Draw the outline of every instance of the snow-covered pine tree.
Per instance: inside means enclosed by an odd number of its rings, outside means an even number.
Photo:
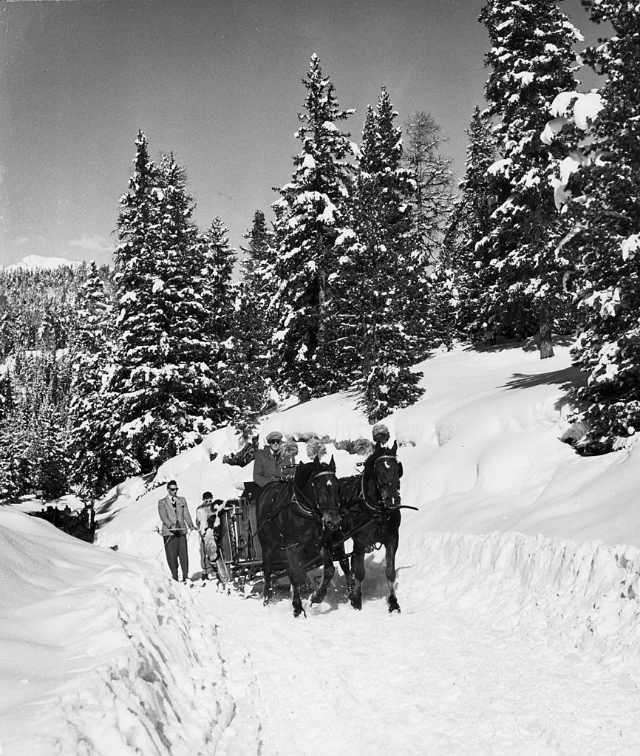
[[[486,245],[479,250],[477,245],[489,233],[491,226],[490,217],[496,205],[494,180],[487,172],[496,160],[496,148],[488,117],[476,106],[472,115],[470,126],[466,131],[469,140],[466,154],[465,174],[459,186],[460,194],[454,203],[443,241],[443,254],[453,272],[456,324],[457,331],[464,337],[469,337],[469,329],[477,317],[477,305],[485,284],[483,278],[489,267],[490,259]]]
[[[70,436],[71,478],[82,496],[88,499],[96,499],[133,471],[134,467],[127,467],[122,451],[119,432],[112,424],[111,417],[114,400],[108,393],[108,377],[113,372],[114,334],[114,322],[112,281],[91,262],[86,280],[78,293],[78,324],[70,347],[73,370],[71,389],[70,417],[71,429]]]
[[[238,285],[233,283],[232,277],[237,257],[235,249],[231,246],[228,237],[229,231],[220,218],[216,217],[203,237],[203,246],[205,266],[203,273],[203,302],[209,314],[209,328],[212,338],[212,356],[211,365],[217,386],[219,401],[215,419],[216,426],[227,422],[242,423],[245,413],[241,399],[246,383],[246,367],[243,362],[241,354],[236,352],[236,345],[234,337],[234,328],[238,295]]]
[[[54,398],[49,394],[39,409],[37,417],[33,418],[33,433],[30,442],[29,457],[32,463],[32,484],[43,491],[43,499],[48,500],[57,499],[69,492],[69,425],[66,411],[56,403]]]
[[[500,159],[490,171],[497,178],[494,188],[499,203],[493,214],[490,231],[479,244],[479,254],[489,261],[483,276],[485,282],[478,307],[479,317],[474,328],[477,339],[489,333],[492,339],[526,338],[538,333],[541,358],[553,355],[552,332],[557,311],[565,306],[566,297],[562,285],[564,262],[558,262],[556,251],[565,228],[556,208],[549,180],[562,149],[560,143],[544,144],[540,138],[550,105],[559,92],[575,89],[577,85],[574,75],[576,57],[572,47],[582,37],[558,7],[556,0],[488,0],[479,17],[487,29],[493,47],[485,59],[491,70],[485,89],[489,115],[496,120],[494,130]]]
[[[248,242],[246,246],[241,247],[244,257],[241,263],[242,277],[239,288],[239,299],[235,330],[238,343],[242,345],[245,360],[252,369],[261,373],[264,378],[268,378],[268,359],[271,337],[276,325],[276,315],[273,303],[278,287],[274,269],[276,260],[274,246],[274,234],[268,229],[264,212],[256,210],[251,227],[244,237]]]
[[[254,215],[252,225],[244,237],[248,243],[240,249],[244,255],[241,265],[242,277],[237,288],[237,298],[235,316],[232,329],[235,359],[243,381],[237,387],[241,392],[236,403],[246,409],[237,426],[248,436],[254,428],[256,414],[267,405],[267,394],[273,378],[269,357],[271,338],[276,322],[274,309],[272,305],[277,289],[274,276],[275,259],[273,233],[269,231],[264,213],[258,209]]]
[[[573,174],[568,184],[570,196],[569,212],[576,226],[569,244],[577,258],[576,284],[583,331],[574,354],[575,362],[588,375],[588,384],[576,392],[585,409],[581,416],[589,430],[579,444],[588,454],[611,451],[619,440],[634,435],[640,431],[640,232],[640,7],[634,0],[582,0],[593,21],[609,23],[614,34],[585,52],[584,60],[606,79],[599,91],[599,112],[589,106],[598,95],[591,93],[579,107],[594,118],[584,146],[583,166]]]
[[[419,229],[414,223],[411,201],[415,188],[412,172],[403,166],[401,130],[393,124],[396,116],[388,92],[383,88],[375,110],[369,105],[366,115],[358,164],[359,169],[356,187],[351,204],[352,230],[342,235],[339,245],[342,252],[332,305],[335,322],[340,324],[338,340],[341,356],[341,371],[356,386],[369,419],[376,422],[394,409],[411,404],[422,392],[417,385],[422,375],[408,369],[418,359],[419,341],[411,327],[426,298],[426,273]]]
[[[274,205],[277,256],[276,275],[279,285],[275,303],[279,319],[273,339],[272,349],[274,364],[278,366],[278,382],[292,392],[305,397],[332,391],[342,383],[334,368],[332,325],[329,319],[329,303],[337,267],[336,240],[345,232],[348,221],[346,202],[349,197],[352,173],[348,160],[354,153],[354,146],[336,124],[345,120],[352,111],[340,110],[333,83],[322,72],[319,58],[313,54],[304,84],[306,89],[305,112],[298,115],[301,125],[296,134],[301,143],[301,153],[294,158],[294,171],[291,182],[278,189],[281,197]]]
[[[0,422],[0,502],[14,502],[31,490],[34,482],[32,471],[33,466],[29,458],[29,442],[26,429],[19,412],[12,412]]]
[[[26,436],[26,431],[17,402],[12,373],[5,364],[1,367],[0,378],[0,502],[16,501],[19,497],[27,492],[31,483],[30,464],[27,459],[28,443]]]
[[[193,201],[186,191],[185,173],[170,155],[163,158],[159,167],[149,160],[147,138],[139,132],[134,170],[129,182],[129,190],[121,199],[122,208],[118,221],[118,245],[115,252],[115,277],[118,312],[115,328],[116,341],[115,366],[107,390],[114,399],[112,429],[121,436],[123,456],[143,473],[151,471],[156,465],[197,442],[203,433],[213,429],[224,405],[211,362],[218,355],[217,343],[210,331],[211,317],[204,301],[202,272],[207,269],[202,252],[202,240],[192,220]]]

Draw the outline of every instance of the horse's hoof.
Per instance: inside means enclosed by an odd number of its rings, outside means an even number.
[[[362,600],[353,598],[351,600],[351,604],[353,608],[357,610],[361,610],[362,608]]]
[[[309,600],[311,604],[317,604],[322,603],[324,597],[318,595],[316,591],[310,595]]]
[[[299,617],[302,614],[306,619],[306,613],[302,607],[299,608],[295,608],[293,613],[295,618]]]
[[[390,613],[395,612],[401,613],[401,610],[399,605],[396,599],[394,598],[393,600],[389,599],[388,602],[388,610]]]

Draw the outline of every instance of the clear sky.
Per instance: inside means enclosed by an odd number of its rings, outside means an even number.
[[[482,60],[489,47],[485,30],[477,19],[484,0],[112,0],[0,0],[0,265],[10,265],[31,254],[110,262],[120,198],[127,189],[138,129],[145,131],[153,159],[171,150],[187,172],[188,188],[197,203],[196,221],[203,231],[217,215],[229,227],[231,244],[239,246],[257,208],[272,218],[270,205],[279,196],[272,190],[290,180],[298,143],[294,136],[306,93],[302,84],[312,53],[319,54],[324,73],[332,79],[340,107],[357,109],[344,126],[359,143],[366,105],[375,104],[382,85],[387,87],[402,124],[413,111],[429,111],[440,125],[457,175],[463,170],[467,126],[474,106],[483,103],[483,88],[487,73]],[[586,37],[595,37],[579,0],[566,0],[561,7]]]

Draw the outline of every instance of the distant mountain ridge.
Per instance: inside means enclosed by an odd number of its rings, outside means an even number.
[[[22,269],[25,270],[46,269],[50,270],[64,266],[73,267],[81,266],[84,263],[77,261],[71,261],[67,259],[58,257],[47,257],[39,255],[28,255],[19,262],[5,267],[5,271],[9,271]]]

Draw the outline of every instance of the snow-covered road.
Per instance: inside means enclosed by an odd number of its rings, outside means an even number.
[[[173,583],[157,560],[138,558],[76,541],[33,518],[0,510],[1,606],[8,608],[0,624],[0,750],[10,756],[410,756],[516,755],[521,756],[637,756],[640,752],[640,601],[640,554],[638,549],[507,534],[429,533],[405,537],[400,550],[398,596],[403,613],[388,615],[381,551],[368,558],[363,610],[354,611],[341,593],[341,576],[322,605],[307,608],[307,616],[294,619],[286,589],[266,608],[258,595],[218,593],[212,583],[201,587]]]
[[[215,624],[227,685],[235,700],[235,715],[216,751],[227,756],[312,756],[323,754],[412,755],[477,754],[532,756],[557,755],[637,756],[640,751],[640,732],[635,723],[640,706],[640,690],[630,675],[569,647],[561,638],[557,642],[540,620],[501,623],[488,605],[496,598],[475,592],[471,600],[450,600],[442,590],[425,599],[424,591],[411,591],[411,568],[405,568],[401,615],[388,615],[383,594],[381,566],[370,568],[369,589],[379,596],[367,602],[360,613],[353,610],[335,591],[323,606],[307,608],[307,619],[293,620],[288,597],[265,609],[259,599],[219,594],[209,585],[198,593],[202,611]]]

